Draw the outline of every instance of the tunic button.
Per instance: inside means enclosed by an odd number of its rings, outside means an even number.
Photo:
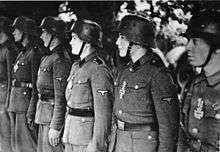
[[[84,123],[85,122],[85,118],[83,118],[80,120]]]
[[[148,139],[151,140],[152,138],[151,134],[150,136],[149,134]]]
[[[21,64],[22,65],[24,65],[23,61]]]
[[[152,60],[152,63],[155,63],[156,61],[157,60]]]
[[[129,68],[129,71],[132,72],[134,70],[131,68]]]
[[[115,80],[114,85],[117,85],[117,82]]]
[[[198,129],[197,128],[193,128],[192,131],[192,133],[197,134],[198,133]]]
[[[122,114],[122,110],[117,111],[120,113],[118,114]]]
[[[46,72],[46,69],[44,67],[43,71]]]
[[[28,92],[23,92],[24,95],[28,94],[26,93]]]
[[[140,87],[137,85],[135,85],[135,89],[138,89]]]

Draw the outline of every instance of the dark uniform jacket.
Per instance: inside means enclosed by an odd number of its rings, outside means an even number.
[[[182,126],[185,136],[188,140],[186,141],[189,147],[191,147],[194,151],[203,152],[215,152],[220,150],[220,123],[219,119],[220,113],[220,71],[209,77],[205,77],[202,73],[194,79],[188,88],[185,89],[186,96],[185,97],[183,109],[183,117]],[[185,140],[180,139],[181,142]]]
[[[63,138],[65,143],[72,144],[78,146],[83,146],[93,143],[98,147],[97,151],[101,151],[106,150],[106,146],[107,136],[109,133],[111,126],[112,107],[113,97],[113,82],[112,75],[109,69],[104,62],[96,52],[94,52],[81,61],[75,62],[72,66],[71,72],[68,80],[68,84],[66,90],[66,94],[67,104],[69,108],[82,109],[86,110],[87,109],[94,111],[94,117],[84,116],[84,117],[68,115],[65,124],[66,125]]]
[[[0,102],[1,104],[5,104],[5,107],[9,106],[8,105],[11,86],[12,74],[11,76],[12,67],[16,58],[17,52],[17,50],[15,44],[11,41],[7,40],[4,44],[0,45],[0,82],[1,88],[0,95],[1,99]]]
[[[126,67],[119,73],[117,78],[115,82],[115,99],[113,111],[115,117],[119,120],[127,123],[136,124],[156,124],[153,126],[158,126],[158,137],[153,137],[158,139],[158,152],[173,152],[176,146],[178,130],[178,102],[176,88],[169,73],[165,68],[159,58],[154,53],[148,52],[148,53],[135,62],[130,64]]]
[[[33,107],[37,100],[38,99],[36,86],[37,74],[41,58],[42,57],[37,47],[35,47],[36,43],[34,42],[29,42],[26,47],[21,50],[19,50],[20,52],[17,57],[15,64],[12,70],[12,87],[10,95],[10,101],[8,110],[12,112],[21,113],[27,112],[27,117],[31,118],[33,119],[35,112],[32,107]]]
[[[58,130],[60,130],[64,124],[64,120],[66,108],[65,91],[67,80],[71,66],[70,58],[69,58],[64,55],[65,56],[59,56],[59,51],[61,54],[65,54],[65,49],[63,45],[59,45],[53,49],[51,55],[48,55],[43,58],[41,62],[40,67],[38,72],[37,87],[39,94],[39,98],[40,96],[37,106],[37,110],[36,115],[35,122],[39,124],[49,124],[51,129],[52,128]]]

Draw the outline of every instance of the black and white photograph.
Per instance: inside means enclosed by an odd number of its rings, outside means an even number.
[[[0,1],[0,152],[220,152],[220,1],[216,0],[89,0],[30,1],[10,1]]]

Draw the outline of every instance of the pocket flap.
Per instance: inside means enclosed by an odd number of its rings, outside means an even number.
[[[74,79],[73,83],[74,82],[76,84],[83,84],[88,83],[89,79],[86,77],[82,77],[80,78]]]
[[[129,82],[128,85],[129,88],[137,90],[143,88],[144,88],[148,85],[147,84],[146,82]]]

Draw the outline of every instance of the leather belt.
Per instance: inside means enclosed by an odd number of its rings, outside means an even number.
[[[94,110],[92,109],[82,109],[72,108],[68,107],[68,114],[73,116],[86,117],[94,117]]]
[[[54,101],[54,97],[44,94],[38,94],[38,96],[41,102],[46,104],[50,103],[48,104],[51,104],[53,107],[55,103]]]
[[[55,96],[44,94],[38,94],[39,99],[43,101],[47,101],[52,99],[53,101],[54,97]]]
[[[32,83],[20,82],[15,80],[15,79],[13,80],[12,81],[12,86],[17,87],[21,87],[32,88],[32,86],[33,88]]]
[[[122,121],[118,119],[116,119],[116,124],[118,129],[125,131],[139,131],[143,130],[152,131],[157,131],[157,126],[153,123],[147,123],[141,124],[129,123]]]

